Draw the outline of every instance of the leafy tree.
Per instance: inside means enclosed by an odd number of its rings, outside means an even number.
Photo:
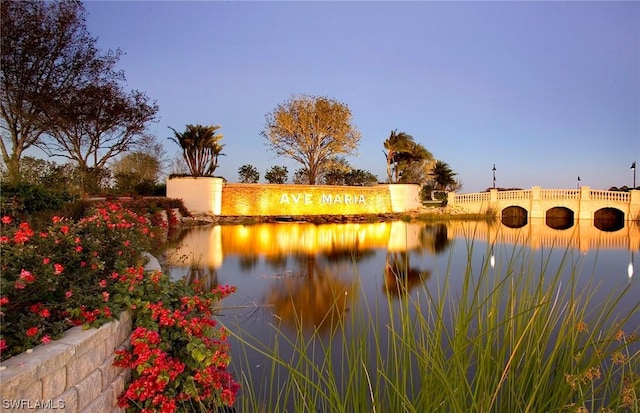
[[[97,181],[96,171],[106,171],[108,162],[119,155],[147,141],[145,134],[147,123],[153,121],[158,111],[157,105],[148,102],[148,98],[141,92],[136,91],[126,94],[116,82],[86,86],[69,95],[59,97],[55,109],[48,110],[52,125],[48,133],[51,138],[44,141],[43,148],[48,155],[64,157],[77,163],[80,172],[85,182],[87,192],[91,192]]]
[[[295,171],[293,178],[293,183],[296,184],[305,184],[309,182],[308,175],[308,171],[304,168],[300,168]]]
[[[283,184],[287,181],[288,171],[285,166],[273,166],[268,170],[267,170],[265,174],[265,178],[268,183],[277,184]]]
[[[2,138],[0,142],[0,151],[7,170],[8,181],[17,181],[20,177],[20,160],[25,150],[40,143],[43,135],[56,128],[49,113],[57,108],[62,96],[79,106],[82,101],[75,101],[76,92],[90,86],[123,79],[123,73],[113,70],[121,51],[102,52],[96,48],[96,40],[88,33],[85,22],[85,11],[80,0],[63,0],[54,2],[34,1],[3,1],[1,9],[0,40],[1,63],[0,68],[0,106]]]
[[[183,158],[187,165],[191,175],[197,177],[213,175],[218,166],[218,157],[222,155],[223,145],[218,142],[224,137],[216,132],[221,127],[217,125],[206,126],[200,125],[186,125],[186,130],[181,133],[172,128],[170,128],[174,133],[174,137],[170,139],[179,145],[182,150]]]
[[[360,169],[351,169],[347,171],[337,169],[333,169],[324,175],[324,183],[328,185],[364,186],[369,186],[377,183],[377,176],[368,171]]]
[[[241,183],[256,183],[259,181],[260,175],[258,171],[254,166],[249,164],[245,164],[238,169],[239,179]]]
[[[116,185],[116,189],[122,193],[150,195],[157,182],[162,167],[161,162],[157,157],[145,152],[138,151],[127,154],[112,165],[112,170]]]
[[[300,163],[308,172],[308,183],[314,185],[329,165],[328,160],[337,156],[355,154],[361,135],[351,123],[352,114],[348,106],[335,100],[324,97],[302,96],[293,97],[276,107],[273,112],[266,116],[266,125],[261,134],[267,141],[268,146],[278,155],[286,156]]]
[[[345,176],[344,184],[350,186],[368,186],[375,185],[378,181],[377,176],[368,171],[360,169],[353,169]]]

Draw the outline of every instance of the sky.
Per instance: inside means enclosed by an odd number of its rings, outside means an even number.
[[[170,141],[171,127],[182,132],[187,124],[220,125],[224,150],[216,174],[236,183],[240,166],[247,164],[257,167],[263,183],[265,171],[275,165],[286,166],[290,177],[302,165],[271,152],[262,134],[268,113],[295,95],[326,96],[349,106],[354,126],[362,133],[357,156],[346,158],[354,168],[368,170],[384,182],[386,175],[383,143],[392,130],[405,132],[453,169],[464,193],[483,191],[493,185],[493,164],[498,188],[576,188],[579,184],[598,189],[633,185],[632,161],[640,161],[640,2],[583,1],[318,1],[85,1],[88,29],[103,50],[119,48],[124,53],[117,66],[126,74],[126,89],[143,91],[159,105],[159,120],[148,127],[174,159],[179,153],[178,145]]]

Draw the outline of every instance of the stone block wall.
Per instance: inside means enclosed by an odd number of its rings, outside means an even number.
[[[225,184],[222,189],[221,216],[279,216],[330,215],[374,214],[391,212],[392,207],[390,195],[387,186],[361,187],[314,185],[261,184]]]
[[[63,337],[48,344],[38,346],[30,352],[23,353],[1,363],[0,378],[1,412],[9,412],[32,411],[37,408],[49,411],[94,413],[92,412],[124,412],[117,407],[117,398],[124,390],[125,385],[130,378],[130,370],[113,367],[114,351],[128,345],[133,322],[129,313],[123,312],[118,320],[111,322],[97,329],[83,330],[81,326],[68,330]]]

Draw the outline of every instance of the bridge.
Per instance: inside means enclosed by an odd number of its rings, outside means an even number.
[[[569,228],[576,224],[578,220],[595,220],[605,222],[606,229],[615,230],[623,226],[625,221],[640,221],[640,190],[633,190],[629,192],[594,190],[587,186],[576,189],[544,189],[536,185],[530,189],[502,191],[492,188],[489,192],[462,194],[448,193],[448,206],[460,207],[471,213],[484,213],[490,211],[496,212],[504,224],[511,227],[521,227],[527,224],[528,220],[540,218],[544,219],[550,228],[561,229]]]

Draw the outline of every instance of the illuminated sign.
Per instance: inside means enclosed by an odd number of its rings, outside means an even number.
[[[365,195],[361,194],[330,194],[322,193],[319,198],[319,203],[326,204],[366,204]],[[280,204],[301,204],[311,205],[316,201],[311,193],[283,193],[280,198]]]
[[[312,215],[335,214],[368,214],[385,213],[391,211],[391,198],[388,186],[364,187],[334,186],[318,185],[232,184],[225,184],[222,189],[222,210],[221,215],[232,216],[275,215]]]

